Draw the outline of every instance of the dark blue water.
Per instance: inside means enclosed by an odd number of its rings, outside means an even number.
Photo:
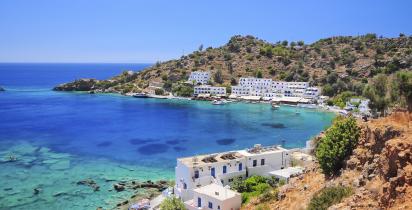
[[[125,70],[140,70],[148,65],[140,64],[0,64],[0,84],[8,90],[0,94],[0,140],[21,139],[33,141],[48,145],[57,150],[90,157],[103,156],[116,160],[136,162],[140,164],[173,169],[176,157],[211,152],[249,147],[256,143],[267,145],[284,143],[286,147],[302,147],[309,138],[315,135],[331,122],[332,114],[308,110],[302,110],[300,115],[295,115],[295,108],[285,107],[273,112],[268,104],[231,104],[224,106],[213,106],[207,102],[152,99],[142,99],[113,95],[55,92],[49,90],[57,84],[80,78],[89,78],[106,79]]]

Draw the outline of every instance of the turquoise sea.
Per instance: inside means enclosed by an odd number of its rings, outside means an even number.
[[[174,168],[177,157],[246,148],[258,143],[265,145],[282,144],[288,148],[303,147],[306,141],[329,125],[334,115],[314,110],[282,107],[278,110],[272,110],[269,104],[257,104],[235,103],[219,106],[212,105],[208,102],[180,100],[139,99],[112,94],[96,94],[57,92],[50,91],[52,87],[58,84],[80,78],[89,78],[106,79],[125,70],[141,70],[149,64],[0,64],[0,85],[7,90],[0,93],[0,209],[95,209],[100,206],[110,208],[131,195],[132,191],[117,192],[113,190],[113,182],[125,180],[146,180],[173,179]],[[96,193],[90,187],[77,185],[76,182],[90,177],[101,187]],[[40,189],[39,193],[33,190]]]

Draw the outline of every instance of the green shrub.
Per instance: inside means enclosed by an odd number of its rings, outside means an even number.
[[[259,201],[264,202],[266,202],[272,200],[276,200],[278,197],[278,190],[276,189],[274,190],[267,190],[260,195],[259,196]]]
[[[163,95],[164,94],[164,90],[159,88],[158,88],[156,89],[155,90],[155,95]]]
[[[233,181],[231,185],[231,189],[233,189],[242,194],[242,203],[247,203],[250,199],[252,197],[256,197],[261,196],[261,195],[266,193],[272,189],[271,180],[271,179],[260,176],[252,176],[243,181],[241,177],[239,177]],[[267,194],[265,197],[268,196]],[[276,184],[273,185],[276,186]]]
[[[174,84],[172,88],[172,91],[175,95],[184,97],[188,97],[192,96],[192,95],[194,91],[193,87],[190,86],[186,84]]]
[[[344,187],[341,186],[337,187],[331,187],[325,188],[316,193],[309,203],[308,210],[325,210],[329,207],[340,202],[342,199],[352,194],[352,189],[348,187]]]
[[[328,176],[335,174],[340,170],[343,164],[344,159],[349,156],[356,145],[360,134],[360,130],[356,123],[355,117],[349,117],[345,118],[339,118],[335,120],[330,128],[325,132],[325,136],[321,138],[317,145],[315,155],[318,160],[324,174]]]
[[[175,197],[170,197],[172,198],[166,198],[160,205],[160,209],[163,210],[184,210],[186,209],[183,202],[179,199]]]

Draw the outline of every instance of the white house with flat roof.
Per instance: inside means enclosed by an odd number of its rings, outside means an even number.
[[[205,94],[215,95],[219,95],[221,96],[226,95],[226,87],[221,87],[206,85],[202,85],[198,86],[195,86],[194,89],[194,95]]]
[[[196,84],[207,84],[211,77],[211,73],[208,71],[194,71],[193,73],[192,71],[189,77],[188,82],[194,82]]]
[[[193,198],[184,202],[185,206],[188,210],[204,210],[208,209],[227,210],[236,210],[240,209],[242,201],[241,194],[229,189],[229,186],[224,187],[220,185],[216,184],[211,184],[194,189]]]
[[[239,177],[246,178],[253,175],[269,176],[271,171],[286,168],[290,164],[290,159],[288,150],[278,146],[263,147],[260,145],[255,145],[253,148],[242,150],[221,153],[206,155],[202,155],[177,159],[177,165],[175,169],[175,194],[184,201],[192,199],[194,195],[194,189],[211,184],[215,184],[223,186],[229,185],[235,178]]]

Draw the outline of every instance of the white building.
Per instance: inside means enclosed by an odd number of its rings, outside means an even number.
[[[208,71],[194,71],[193,73],[192,71],[189,77],[188,82],[198,84],[207,84],[211,77],[211,73]]]
[[[360,114],[370,114],[370,110],[369,105],[370,100],[368,99],[353,98],[349,100],[351,101],[346,102],[346,105],[345,110],[351,111],[352,110],[358,109]]]
[[[317,87],[310,87],[308,82],[295,82],[273,81],[270,79],[249,77],[247,78],[239,78],[239,85],[235,86],[232,86],[232,94],[235,96],[259,96],[267,98],[271,98],[283,96],[290,97],[294,97],[315,98],[319,95],[320,91]]]
[[[175,169],[175,183],[175,194],[185,201],[192,199],[194,195],[194,189],[211,184],[217,184],[222,186],[229,185],[235,178],[239,177],[246,178],[253,175],[269,176],[271,171],[277,170],[285,168],[289,165],[290,158],[287,150],[278,146],[264,147],[256,144],[253,148],[249,149],[206,155],[182,158],[177,159],[177,165]]]
[[[320,94],[320,89],[316,87],[309,87],[305,89],[305,93],[304,93],[303,97],[308,98],[318,98]]]
[[[220,185],[214,184],[210,184],[208,185],[194,189],[193,198],[185,202],[185,205],[188,210],[204,210],[208,209],[227,210],[236,210],[240,209],[242,201],[241,194],[229,189],[228,187],[224,187]]]
[[[206,85],[202,85],[198,86],[195,86],[194,89],[194,95],[204,94],[217,95],[226,95],[226,87],[221,87]]]
[[[232,86],[232,93],[239,96],[247,96],[245,95],[254,96],[266,96],[264,95],[271,92],[272,79],[258,78],[249,77],[247,78],[240,78],[238,86]]]

